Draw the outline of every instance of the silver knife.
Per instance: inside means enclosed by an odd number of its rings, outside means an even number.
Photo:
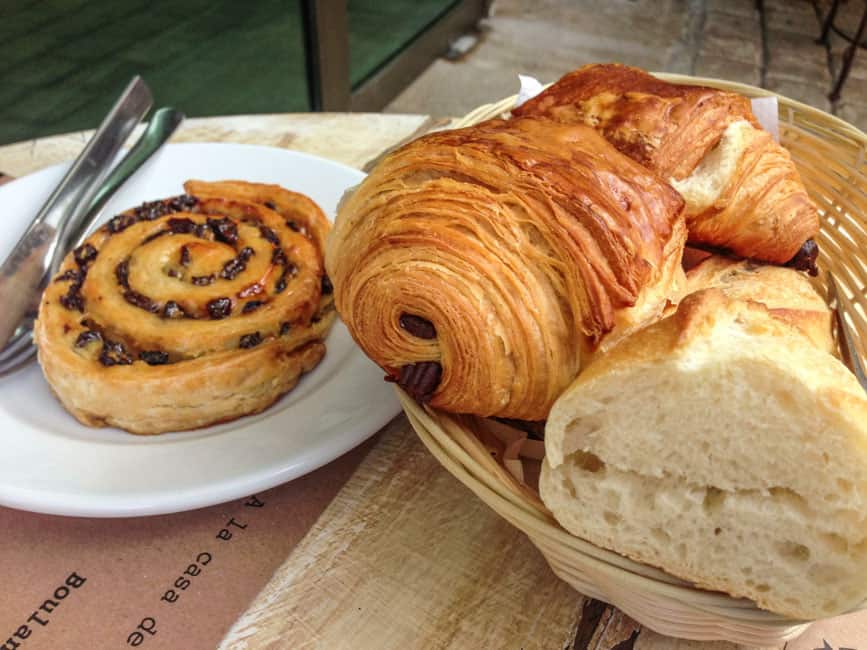
[[[0,348],[4,348],[16,335],[16,331],[34,318],[42,291],[50,279],[52,260],[57,247],[61,244],[57,235],[63,224],[76,211],[86,210],[109,171],[112,163],[123,144],[153,104],[153,96],[141,77],[134,77],[96,132],[37,215],[0,268]]]

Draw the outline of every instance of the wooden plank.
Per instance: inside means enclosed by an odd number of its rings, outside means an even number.
[[[222,648],[342,648],[371,649],[392,648],[565,648],[571,644],[576,621],[581,615],[584,598],[554,576],[540,554],[524,535],[499,517],[443,469],[418,440],[402,416],[395,421],[315,525],[223,641]]]
[[[186,120],[171,142],[229,142],[264,145],[291,149],[311,153],[358,168],[385,149],[402,140],[417,130],[428,118],[422,115],[327,114],[312,114],[250,115]],[[92,132],[81,132],[0,146],[0,169],[7,175],[22,176],[59,162],[74,159],[80,152]],[[145,127],[141,126],[134,133],[133,138]]]

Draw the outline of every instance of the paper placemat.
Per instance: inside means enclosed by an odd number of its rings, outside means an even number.
[[[0,630],[0,650],[78,648],[213,649],[323,512],[374,443],[376,437],[315,472],[268,491],[233,502],[190,512],[162,516],[120,519],[73,518],[35,514],[0,507]]]

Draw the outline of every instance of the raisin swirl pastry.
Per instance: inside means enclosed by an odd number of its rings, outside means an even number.
[[[324,338],[335,316],[330,282],[324,273],[322,243],[330,223],[311,200],[279,187],[234,181],[211,183],[189,181],[184,196],[148,203],[114,217],[65,259],[59,272],[44,293],[34,334],[44,375],[63,405],[82,423],[92,426],[115,426],[134,433],[147,434],[201,427],[262,411],[296,384],[301,374],[313,368],[325,354]]]
[[[352,195],[344,199],[326,249],[326,263],[334,285],[337,310],[361,348],[412,396],[435,407],[456,412],[534,420],[544,420],[552,403],[594,351],[635,328],[658,318],[683,279],[680,265],[685,233],[679,194],[652,173],[620,153],[593,130],[583,126],[563,126],[540,120],[493,120],[468,128],[427,135],[387,155]]]

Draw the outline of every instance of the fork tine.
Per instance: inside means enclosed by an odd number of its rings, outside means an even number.
[[[22,350],[33,345],[32,336],[32,332],[26,332],[25,334],[13,339],[9,344],[0,351],[0,367],[8,360],[18,356]]]
[[[834,312],[839,334],[838,339],[843,360],[856,377],[863,389],[867,392],[867,376],[857,351],[851,331],[844,316],[845,311],[851,313],[853,308],[851,303],[844,292],[840,291],[833,274],[829,272],[828,293],[831,300],[835,302]]]
[[[0,362],[0,376],[5,376],[12,373],[30,363],[37,353],[35,345],[22,348],[19,354],[12,356],[7,360]]]

